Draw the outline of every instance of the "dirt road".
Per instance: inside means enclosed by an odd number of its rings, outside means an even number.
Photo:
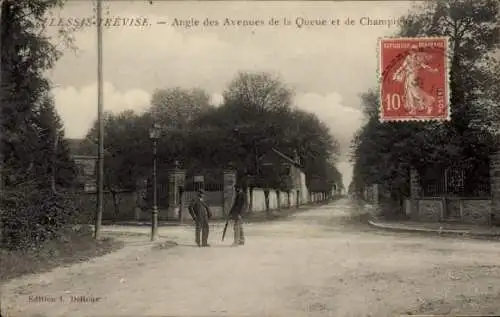
[[[212,227],[211,248],[196,248],[192,246],[193,229],[184,227],[161,228],[161,234],[177,240],[180,246],[163,250],[153,249],[145,243],[147,236],[133,238],[123,250],[91,261],[39,275],[18,279],[2,286],[2,316],[30,316],[166,316],[388,316],[409,313],[448,313],[479,314],[500,313],[500,244],[486,241],[446,238],[380,231],[348,221],[351,209],[347,199],[298,214],[284,221],[246,225],[247,245],[240,247],[230,247],[232,231],[224,243],[220,242],[221,227]],[[86,296],[87,303],[70,302],[72,296]],[[120,230],[148,232],[148,228],[114,228]],[[56,302],[47,302],[52,297]]]

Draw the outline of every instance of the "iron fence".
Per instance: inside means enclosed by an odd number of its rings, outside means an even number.
[[[487,197],[491,195],[490,180],[489,173],[479,169],[473,170],[469,170],[461,168],[450,167],[429,172],[420,178],[420,183],[422,190],[422,195],[426,197],[454,196],[467,197]]]

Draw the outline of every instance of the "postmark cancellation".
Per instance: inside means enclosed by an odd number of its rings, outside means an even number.
[[[379,61],[380,121],[384,122],[393,121],[444,121],[449,120],[450,116],[449,100],[450,96],[449,81],[449,39],[445,37],[417,37],[413,38],[381,38],[378,43]]]

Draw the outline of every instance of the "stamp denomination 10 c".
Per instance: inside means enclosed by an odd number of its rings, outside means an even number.
[[[380,121],[436,120],[442,121],[449,120],[450,111],[449,106],[449,81],[448,38],[444,37],[428,38],[385,38],[379,40],[380,110]]]

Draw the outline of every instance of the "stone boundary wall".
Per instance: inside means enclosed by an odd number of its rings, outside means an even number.
[[[462,223],[481,225],[490,225],[492,220],[491,217],[491,210],[492,200],[484,198],[443,198],[439,197],[435,198],[424,198],[405,199],[404,206],[404,212],[411,220],[426,222],[436,222],[450,220],[458,221]]]

